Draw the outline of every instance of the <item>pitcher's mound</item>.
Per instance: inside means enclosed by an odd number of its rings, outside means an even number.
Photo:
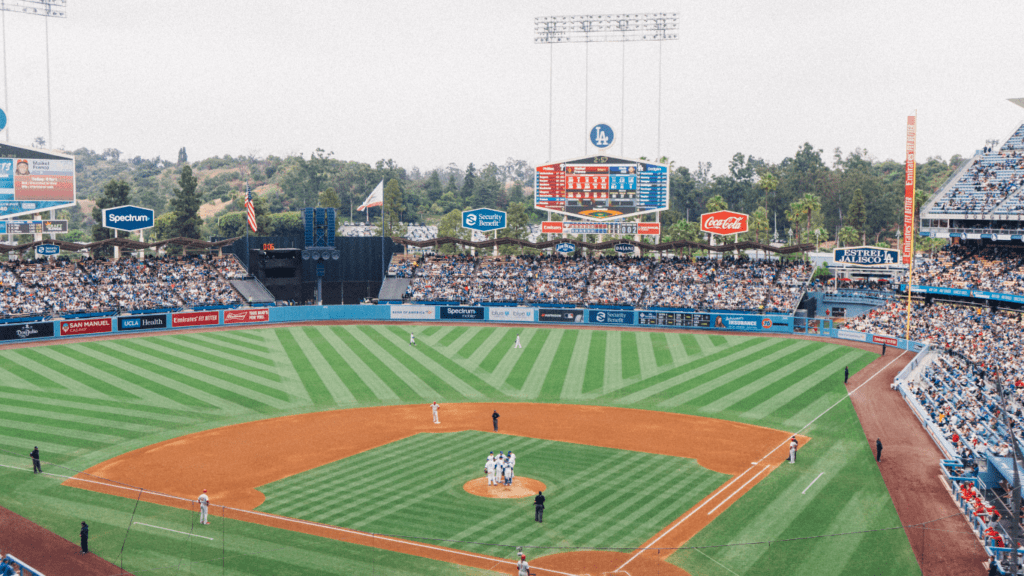
[[[467,481],[462,488],[468,493],[479,496],[493,498],[523,498],[536,495],[538,491],[546,490],[546,484],[537,480],[518,476],[514,478],[511,486],[500,485],[496,486],[488,486],[486,477]]]

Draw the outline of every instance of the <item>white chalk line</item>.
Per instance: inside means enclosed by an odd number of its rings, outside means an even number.
[[[708,512],[708,516],[712,514],[720,507],[730,501],[733,497],[744,489],[748,485],[760,476],[765,471],[771,468],[767,465],[759,471],[745,483],[734,491],[734,492],[724,499],[714,508]]]
[[[806,494],[807,490],[825,473],[821,472],[802,492],[802,494]]]
[[[242,514],[250,514],[261,517],[313,527],[390,542],[477,559],[492,561],[509,565],[515,566],[516,562],[504,559],[470,553],[454,549],[434,546],[413,541],[400,539],[302,520],[255,511],[246,510],[211,504],[211,510],[216,507]],[[44,473],[50,476],[75,481],[91,483],[132,492],[141,492],[146,494],[188,502],[197,502],[190,499],[112,483],[49,473]],[[531,569],[566,576],[578,576],[574,574],[541,567],[531,567]],[[8,468],[27,472],[29,469],[0,464],[0,467]]]
[[[164,527],[157,526],[145,523],[137,522],[133,522],[133,524],[138,525],[150,527],[154,528],[173,532],[193,537],[201,538],[213,541],[214,538],[203,536],[197,534],[185,532]]]
[[[672,531],[696,512],[712,501],[723,489],[728,487],[731,482],[714,493],[712,497],[707,499],[676,523],[668,530],[664,532],[648,545],[639,549],[622,565],[615,571],[620,571],[650,547]],[[849,392],[797,431],[797,434],[805,430],[812,424],[852,395],[908,352],[905,349],[902,353],[876,372],[853,390]],[[786,445],[790,441],[787,439],[774,448],[734,479],[733,481],[744,475],[780,448]]]

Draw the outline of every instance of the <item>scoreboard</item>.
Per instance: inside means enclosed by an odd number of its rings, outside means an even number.
[[[535,208],[551,212],[569,215],[591,220],[602,220],[651,213],[667,209],[669,198],[669,173],[666,165],[637,160],[629,160],[598,156],[562,162],[536,167],[534,184]]]
[[[680,327],[700,327],[704,328],[711,327],[711,314],[698,313],[660,312],[645,312],[640,312],[639,321],[641,325],[673,326]]]

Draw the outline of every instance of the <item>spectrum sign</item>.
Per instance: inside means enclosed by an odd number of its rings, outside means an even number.
[[[127,231],[133,231],[151,228],[155,226],[155,214],[153,210],[134,206],[126,205],[126,206],[104,209],[102,213],[103,227],[113,229]]]

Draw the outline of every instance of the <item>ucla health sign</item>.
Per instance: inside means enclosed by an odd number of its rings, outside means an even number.
[[[103,227],[119,230],[128,231],[133,231],[151,228],[155,225],[154,210],[133,206],[127,205],[114,208],[103,209]]]
[[[837,248],[834,252],[833,262],[839,264],[848,264],[862,266],[895,265],[900,263],[900,255],[898,250],[864,246],[859,247]]]
[[[505,212],[486,208],[481,208],[462,212],[463,227],[469,229],[485,232],[497,230],[505,228],[507,220]]]

